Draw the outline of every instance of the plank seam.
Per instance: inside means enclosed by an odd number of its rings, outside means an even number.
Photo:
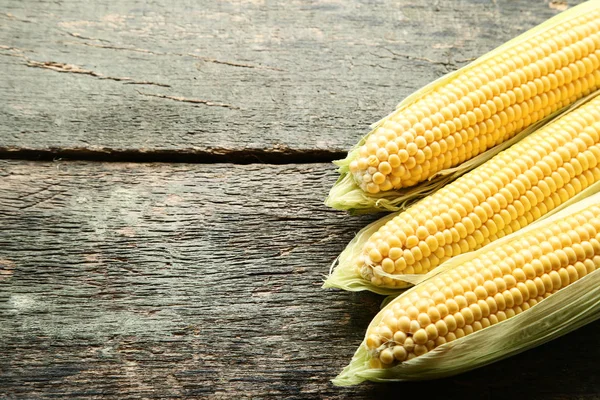
[[[223,163],[240,164],[296,164],[327,163],[346,157],[347,151],[319,149],[295,149],[283,148],[261,149],[242,149],[238,150],[226,149],[208,149],[204,150],[190,149],[174,150],[169,149],[147,150],[114,149],[66,148],[32,149],[0,146],[0,159],[39,161],[58,161],[62,160],[83,161],[116,162],[146,163],[150,162],[163,163],[184,163],[207,164]]]

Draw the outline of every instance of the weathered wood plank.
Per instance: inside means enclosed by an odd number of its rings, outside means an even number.
[[[428,398],[463,397],[489,399],[593,399],[600,391],[598,322],[541,347],[481,369],[439,382],[389,385],[366,384],[350,389],[334,388],[328,381],[349,361],[382,297],[370,294],[354,294],[320,289],[321,279],[333,259],[359,228],[375,217],[353,217],[325,208],[321,203],[336,174],[324,164],[289,166],[168,164],[44,163],[0,161],[0,397],[5,398],[271,398],[275,399],[348,398],[364,399],[424,395]]]
[[[383,0],[375,2],[326,0],[317,2],[276,0],[185,1],[181,2],[125,0],[38,2],[14,0],[1,0],[0,5],[0,93],[0,152],[20,152],[28,158],[38,154],[74,157],[125,159],[136,153],[148,161],[187,155],[189,161],[202,161],[214,154],[230,155],[230,161],[245,157],[243,151],[254,150],[252,157],[271,162],[279,155],[305,151],[304,159],[325,161],[339,155],[319,153],[347,151],[368,129],[368,125],[384,116],[404,97],[429,82],[556,14],[566,4],[537,0],[457,0],[426,2],[418,0]]]

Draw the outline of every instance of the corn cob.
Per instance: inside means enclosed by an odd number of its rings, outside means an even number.
[[[340,263],[326,284],[352,290],[344,281],[353,280],[353,287],[377,291],[381,288],[407,287],[407,282],[414,282],[424,278],[412,274],[425,274],[450,258],[479,248],[520,229],[545,215],[550,215],[566,203],[589,195],[598,190],[600,182],[600,96],[594,94],[579,102],[583,104],[529,136],[462,177],[404,211],[393,214],[371,225],[350,244],[340,258]]]
[[[510,139],[531,125],[548,117],[596,89],[600,82],[600,1],[595,0],[583,4],[559,15],[518,37],[461,69],[425,87],[402,102],[394,112],[376,124],[373,129],[349,154],[347,158],[336,163],[340,167],[341,177],[331,191],[326,203],[331,207],[352,210],[402,207],[410,199],[441,187],[438,181],[429,182],[423,187],[407,189],[476,157],[475,162],[459,167],[464,171],[491,157],[495,152],[485,153],[491,148]],[[444,183],[448,182],[448,177],[440,177]]]
[[[369,326],[364,340],[351,363],[334,382],[341,385],[354,384],[366,379],[382,380],[429,379],[455,374],[486,364],[537,345],[568,332],[600,316],[600,229],[600,193],[573,205],[544,221],[539,221],[524,230],[509,236],[476,252],[463,255],[446,263],[439,273],[396,298],[377,315]]]

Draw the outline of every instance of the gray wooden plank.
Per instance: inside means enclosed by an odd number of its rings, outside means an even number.
[[[346,1],[328,0],[315,2],[275,0],[167,1],[37,1],[1,0],[0,5],[0,94],[0,152],[30,157],[34,155],[126,159],[136,153],[145,159],[171,159],[182,153],[190,161],[204,161],[212,154],[229,155],[232,160],[245,157],[243,151],[255,151],[253,158],[272,160],[302,150],[307,161],[337,158],[368,131],[368,125],[386,115],[404,97],[443,74],[458,67],[556,14],[567,4],[537,0],[457,0],[426,2],[415,0]]]
[[[321,281],[330,264],[354,234],[375,216],[351,216],[328,209],[321,203],[336,174],[324,164],[276,166],[252,165],[152,164],[0,161],[0,397],[9,399],[50,398],[259,398],[288,399],[397,398],[418,394],[427,398],[538,399],[593,399],[600,391],[598,321],[546,345],[484,368],[434,383],[368,384],[342,389],[333,387],[330,381],[350,359],[382,297],[370,293],[354,294],[320,289]]]

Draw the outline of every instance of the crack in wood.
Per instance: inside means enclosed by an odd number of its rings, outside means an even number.
[[[15,47],[3,45],[0,45],[0,49],[4,50],[13,51],[17,51],[21,52],[22,50]]]
[[[76,38],[81,39],[88,40],[92,40],[109,43],[109,41],[107,40],[95,38],[88,37],[81,35],[77,33],[66,31],[62,31],[69,35]]]
[[[25,60],[25,65],[29,67],[48,69],[58,72],[65,73],[72,73],[88,75],[101,79],[117,81],[125,84],[146,85],[150,85],[169,88],[171,85],[149,81],[140,81],[127,77],[116,77],[104,75],[104,74],[82,68],[76,65],[56,62],[52,61],[46,61],[42,62],[30,59],[22,52],[31,51],[4,45],[0,45],[0,50],[4,50],[11,53],[0,53],[0,55],[21,58]]]
[[[27,51],[31,52],[31,50],[24,50],[19,48],[13,47],[12,46],[0,45],[0,50],[2,50],[10,52],[11,53],[1,52],[0,55],[20,58],[27,59],[27,58],[23,53]]]
[[[41,62],[32,60],[26,58],[28,67],[47,69],[57,72],[64,73],[71,73],[87,75],[102,79],[117,81],[130,84],[153,85],[163,87],[171,87],[170,85],[166,84],[147,81],[137,81],[128,77],[117,77],[109,76],[90,70],[82,68],[76,65],[50,61]]]
[[[30,59],[25,55],[23,53],[31,50],[26,50],[4,45],[0,45],[0,49],[11,53],[0,53],[0,55],[21,58],[25,60],[25,65],[29,67],[48,69],[62,73],[73,73],[87,75],[95,77],[99,79],[111,80],[121,82],[125,84],[142,85],[150,85],[170,88],[172,85],[148,81],[140,81],[127,77],[118,77],[108,76],[95,71],[82,68],[76,65],[56,62],[52,61],[46,61],[42,62]]]
[[[191,53],[158,52],[140,48],[121,46],[110,44],[98,44],[86,42],[80,42],[66,41],[62,43],[68,44],[81,45],[92,47],[115,50],[136,52],[160,56],[172,56],[191,57],[206,62],[242,68],[257,69],[269,70],[281,72],[285,72],[285,70],[279,68],[263,65],[252,64],[221,60],[213,58],[206,57]],[[100,41],[106,43],[111,43],[107,40],[101,39],[88,38],[78,34],[70,32],[65,32],[74,38]]]
[[[444,67],[448,72],[451,68],[458,69],[458,64],[462,64],[473,61],[477,58],[472,58],[452,60],[449,58],[445,61],[439,61],[431,59],[427,57],[416,56],[409,54],[399,53],[392,50],[386,47],[380,47],[395,56],[391,58],[399,57],[404,58],[408,60],[412,60],[421,61],[436,65],[440,65]],[[371,53],[373,56],[385,58],[390,58],[384,56]]]
[[[30,23],[34,22],[34,21],[21,18],[17,17],[14,15],[10,13],[0,13],[0,16],[7,19],[17,21],[26,23]]]
[[[185,56],[185,55],[200,59],[206,62],[208,62],[225,65],[244,68],[249,68],[266,69],[270,70],[283,72],[284,70],[278,68],[258,65],[258,66],[250,64],[239,63],[235,62],[224,61],[216,59],[208,58],[199,56],[191,53],[185,54],[175,54],[178,55]]]
[[[165,99],[181,102],[196,104],[202,104],[208,106],[221,107],[235,109],[241,109],[238,107],[230,104],[210,101],[209,100],[188,98],[183,97],[179,96],[175,96],[159,94],[146,93],[137,91],[140,95]]]

